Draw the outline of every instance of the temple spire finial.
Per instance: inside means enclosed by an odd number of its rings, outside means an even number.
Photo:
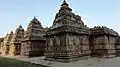
[[[33,17],[32,21],[37,21],[37,19],[35,15],[34,18]]]
[[[68,6],[67,2],[65,1],[67,0],[63,0],[63,2],[61,6],[66,5]]]
[[[34,19],[36,19],[36,16],[34,16]]]
[[[63,3],[66,3],[66,0],[64,0]]]
[[[13,34],[13,31],[11,31],[10,34]]]
[[[20,24],[19,28],[22,28],[22,25]]]

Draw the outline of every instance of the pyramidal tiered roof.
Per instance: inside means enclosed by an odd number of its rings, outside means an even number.
[[[8,33],[4,38],[3,40],[3,44],[1,45],[9,45],[10,42],[13,36],[13,31],[11,31],[9,35]]]
[[[59,27],[65,25],[73,26],[81,28],[85,28],[87,26],[85,25],[84,25],[83,21],[82,21],[80,16],[79,15],[75,15],[72,11],[73,10],[69,7],[69,3],[68,5],[67,2],[64,0],[62,4],[58,13],[56,14],[55,19],[53,23],[53,26],[50,28],[54,28]]]
[[[13,35],[13,31],[11,31],[9,35],[8,33],[7,40],[10,41],[11,41]]]
[[[24,34],[24,30],[21,25],[16,29],[16,30],[12,38],[12,42],[21,42],[23,39]]]
[[[73,32],[71,31],[75,32],[76,31],[78,33],[82,33],[78,30],[80,29],[84,29],[83,28],[87,31],[83,33],[89,33],[87,32],[89,28],[85,25],[84,24],[82,20],[81,21],[81,16],[77,15],[76,15],[73,13],[71,8],[70,8],[68,3],[64,0],[63,3],[62,3],[58,13],[56,14],[55,19],[52,26],[51,25],[50,30],[52,30],[56,29],[56,31],[58,27],[60,29],[60,28],[64,28],[64,30],[65,31],[68,31],[66,32],[70,31]],[[60,30],[63,30],[63,29],[62,29]],[[66,29],[68,30],[65,30]]]
[[[25,40],[36,40],[43,39],[40,37],[44,36],[42,34],[43,28],[39,20],[35,18],[37,17],[34,16],[33,20],[32,18],[32,22],[31,20],[27,28],[27,31],[26,31],[24,36]]]
[[[39,20],[34,16],[34,19],[33,17],[32,22],[31,20],[28,26],[27,30],[31,30],[31,28],[35,28],[35,27],[40,29],[44,29],[43,28]]]
[[[16,29],[15,34],[16,32],[16,34],[20,32],[24,32],[24,30],[21,25]]]

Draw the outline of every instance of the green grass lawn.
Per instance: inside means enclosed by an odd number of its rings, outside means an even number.
[[[41,65],[32,64],[18,60],[9,58],[5,58],[0,56],[0,67],[46,67]]]

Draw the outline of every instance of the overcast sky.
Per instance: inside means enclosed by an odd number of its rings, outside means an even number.
[[[63,0],[0,0],[0,37],[5,36],[8,32],[9,34],[11,30],[15,31],[16,27],[17,29],[20,24],[21,24],[26,31],[26,27],[27,29],[28,24],[33,18],[35,16],[38,18],[41,23],[43,27],[50,26],[51,26],[54,19],[55,15],[58,11],[60,7],[61,3],[62,5]],[[72,8],[74,13],[77,14],[79,14],[82,18],[85,24],[90,27],[97,26],[106,26],[113,29],[118,32],[120,33],[120,0],[66,0],[70,6],[70,8]]]

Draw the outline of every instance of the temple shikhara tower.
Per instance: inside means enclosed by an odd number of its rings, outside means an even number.
[[[55,19],[52,26],[51,26],[49,31],[47,33],[47,37],[46,52],[46,59],[52,59],[60,61],[64,61],[66,62],[72,60],[72,58],[77,58],[81,56],[83,56],[90,55],[91,53],[89,42],[89,28],[85,25],[84,24],[79,15],[75,15],[72,11],[72,10],[66,2],[65,0],[64,0],[63,4],[62,4],[58,13],[56,14]]]
[[[9,54],[10,47],[10,43],[13,36],[13,31],[11,31],[11,33],[6,35],[3,40],[3,41],[1,45],[2,55],[6,55]]]
[[[37,20],[35,16],[32,20],[32,22],[31,20],[27,28],[27,32],[26,30],[24,36],[24,41],[22,42],[21,51],[21,55],[24,56],[43,56],[44,54],[45,42],[45,38],[43,37],[44,31],[44,29],[41,24],[38,20],[38,18]]]
[[[110,29],[105,26],[96,26],[93,28],[91,28],[87,27],[81,19],[81,16],[77,15],[74,13],[73,13],[71,8],[70,8],[68,3],[64,0],[62,4],[61,5],[59,10],[55,16],[55,20],[54,18],[53,23],[49,28],[43,28],[40,21],[34,17],[30,22],[28,26],[26,31],[25,32],[21,25],[16,29],[15,33],[11,32],[11,33],[6,35],[3,40],[1,46],[2,55],[6,55],[8,54],[12,56],[17,55],[33,57],[34,56],[45,56],[45,60],[50,60],[64,62],[69,62],[77,60],[80,60],[78,59],[85,56],[100,57],[104,57],[108,58],[118,56],[120,56],[120,37],[118,33],[112,29]]]
[[[9,54],[12,56],[16,55],[20,55],[21,49],[21,44],[23,40],[24,32],[24,30],[20,24],[19,28],[17,28],[12,38],[10,43],[10,47]]]

